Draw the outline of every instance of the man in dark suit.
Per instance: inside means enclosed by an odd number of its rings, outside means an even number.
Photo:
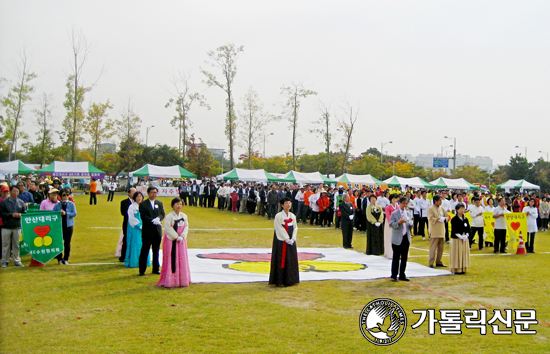
[[[411,213],[408,209],[408,198],[402,196],[399,201],[400,205],[400,208],[394,211],[390,216],[389,225],[392,230],[392,243],[393,255],[391,273],[391,281],[397,281],[398,271],[399,273],[399,280],[404,281],[409,281],[405,274],[406,267],[407,265],[408,253],[411,241],[411,229],[413,226],[413,217]]]
[[[121,251],[121,255],[119,259],[120,263],[125,261],[126,250],[127,246],[126,242],[127,238],[128,214],[128,209],[132,202],[132,198],[136,191],[136,188],[130,188],[128,194],[128,198],[121,201],[120,206],[120,211],[123,218],[122,230],[123,234],[123,242]]]
[[[350,201],[350,198],[348,194],[344,194],[343,200],[340,203],[339,208],[341,215],[341,225],[343,240],[343,248],[352,248],[353,227],[354,209],[353,205]]]
[[[156,200],[158,192],[157,187],[151,186],[146,190],[149,198],[140,203],[139,209],[142,220],[142,247],[139,260],[139,270],[140,276],[143,276],[147,267],[147,260],[150,248],[152,248],[152,260],[153,274],[160,274],[159,267],[159,250],[162,237],[162,227],[161,220],[165,218],[165,213],[162,202]]]

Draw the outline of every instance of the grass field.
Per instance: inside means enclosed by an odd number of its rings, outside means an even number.
[[[492,309],[536,309],[538,321],[550,323],[550,244],[548,232],[537,234],[534,255],[493,256],[491,251],[473,249],[471,259],[472,266],[467,275],[414,278],[409,282],[392,283],[386,279],[370,281],[336,281],[304,282],[289,288],[273,288],[264,283],[226,284],[193,284],[189,287],[170,290],[154,286],[160,277],[149,274],[139,278],[137,269],[126,269],[114,256],[120,230],[91,228],[95,226],[118,227],[122,223],[118,205],[124,196],[118,195],[113,203],[106,203],[106,196],[100,196],[97,206],[88,206],[86,196],[76,196],[77,212],[70,266],[59,266],[55,260],[43,268],[14,268],[12,262],[7,269],[0,269],[0,353],[354,353],[473,353],[550,353],[550,326],[542,323],[531,328],[539,332],[535,335],[493,335],[489,326],[487,335],[481,336],[478,330],[462,328],[463,335],[441,335],[436,324],[436,335],[429,335],[427,321],[415,331],[409,327],[420,317],[411,310],[422,309],[442,309],[479,309],[486,306]],[[270,228],[273,222],[260,217],[192,207],[183,208],[190,221],[189,248],[260,247],[270,249],[273,231],[225,231],[234,228]],[[380,297],[396,300],[406,311],[409,323],[405,335],[396,343],[388,347],[378,347],[365,340],[359,330],[359,312],[370,301]],[[341,247],[341,233],[333,229],[299,230],[298,247]],[[411,261],[427,265],[429,242],[414,238],[411,251]],[[365,252],[365,234],[355,233],[353,245],[358,252]],[[169,212],[169,199],[160,197]],[[75,265],[83,263],[106,263],[98,265]],[[220,231],[192,231],[196,228]],[[29,264],[29,256],[23,258],[23,264]],[[445,254],[444,263],[450,262]]]

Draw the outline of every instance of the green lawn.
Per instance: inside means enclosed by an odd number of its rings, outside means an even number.
[[[467,275],[415,278],[409,283],[393,283],[385,279],[370,281],[338,281],[304,282],[290,288],[273,288],[264,283],[228,284],[193,284],[189,287],[170,290],[156,287],[157,275],[138,276],[138,269],[127,269],[113,256],[120,230],[90,228],[94,226],[117,227],[123,222],[119,212],[120,194],[110,204],[102,194],[96,206],[88,206],[86,196],[76,196],[77,214],[70,263],[114,263],[118,264],[58,266],[55,260],[43,268],[14,268],[0,269],[0,353],[276,353],[364,353],[368,352],[415,353],[548,353],[550,349],[550,326],[543,324],[531,327],[539,332],[535,335],[493,335],[489,326],[487,336],[480,336],[478,331],[462,327],[463,335],[441,335],[436,325],[436,335],[429,335],[427,323],[414,330],[409,327],[419,319],[412,309],[480,309],[481,305],[499,309],[536,309],[538,321],[550,323],[549,278],[550,243],[548,232],[537,234],[534,256],[471,256],[472,266]],[[224,231],[233,228],[272,228],[272,222],[260,217],[192,207],[183,208],[190,220],[189,248],[257,247],[270,248],[273,231]],[[359,313],[368,302],[379,297],[392,298],[407,310],[408,330],[400,341],[389,347],[377,347],[363,338],[359,330]],[[298,247],[341,247],[341,234],[335,229],[299,230]],[[355,233],[354,246],[358,252],[365,252],[365,234]],[[409,259],[426,265],[428,252],[412,249],[410,256],[426,256]],[[414,239],[412,247],[428,249],[429,242]],[[193,228],[220,230],[193,232]],[[160,198],[169,210],[169,199]],[[474,249],[471,254],[491,253]],[[29,256],[23,258],[24,265],[29,263]]]

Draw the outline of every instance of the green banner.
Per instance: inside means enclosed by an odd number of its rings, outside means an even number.
[[[34,212],[22,215],[22,227],[23,241],[27,246],[33,259],[45,264],[59,254],[64,251],[63,243],[61,213],[60,212],[44,211],[39,212]]]

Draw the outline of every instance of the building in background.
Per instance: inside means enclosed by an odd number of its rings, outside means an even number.
[[[466,155],[457,154],[456,167],[463,166],[478,166],[479,168],[488,172],[493,172],[495,168],[494,167],[492,158],[487,156],[477,156],[473,157]],[[420,154],[416,156],[410,154],[400,155],[406,160],[424,168],[433,168],[433,158],[449,158],[449,168],[452,169],[453,165],[452,156],[443,156],[440,154]]]

